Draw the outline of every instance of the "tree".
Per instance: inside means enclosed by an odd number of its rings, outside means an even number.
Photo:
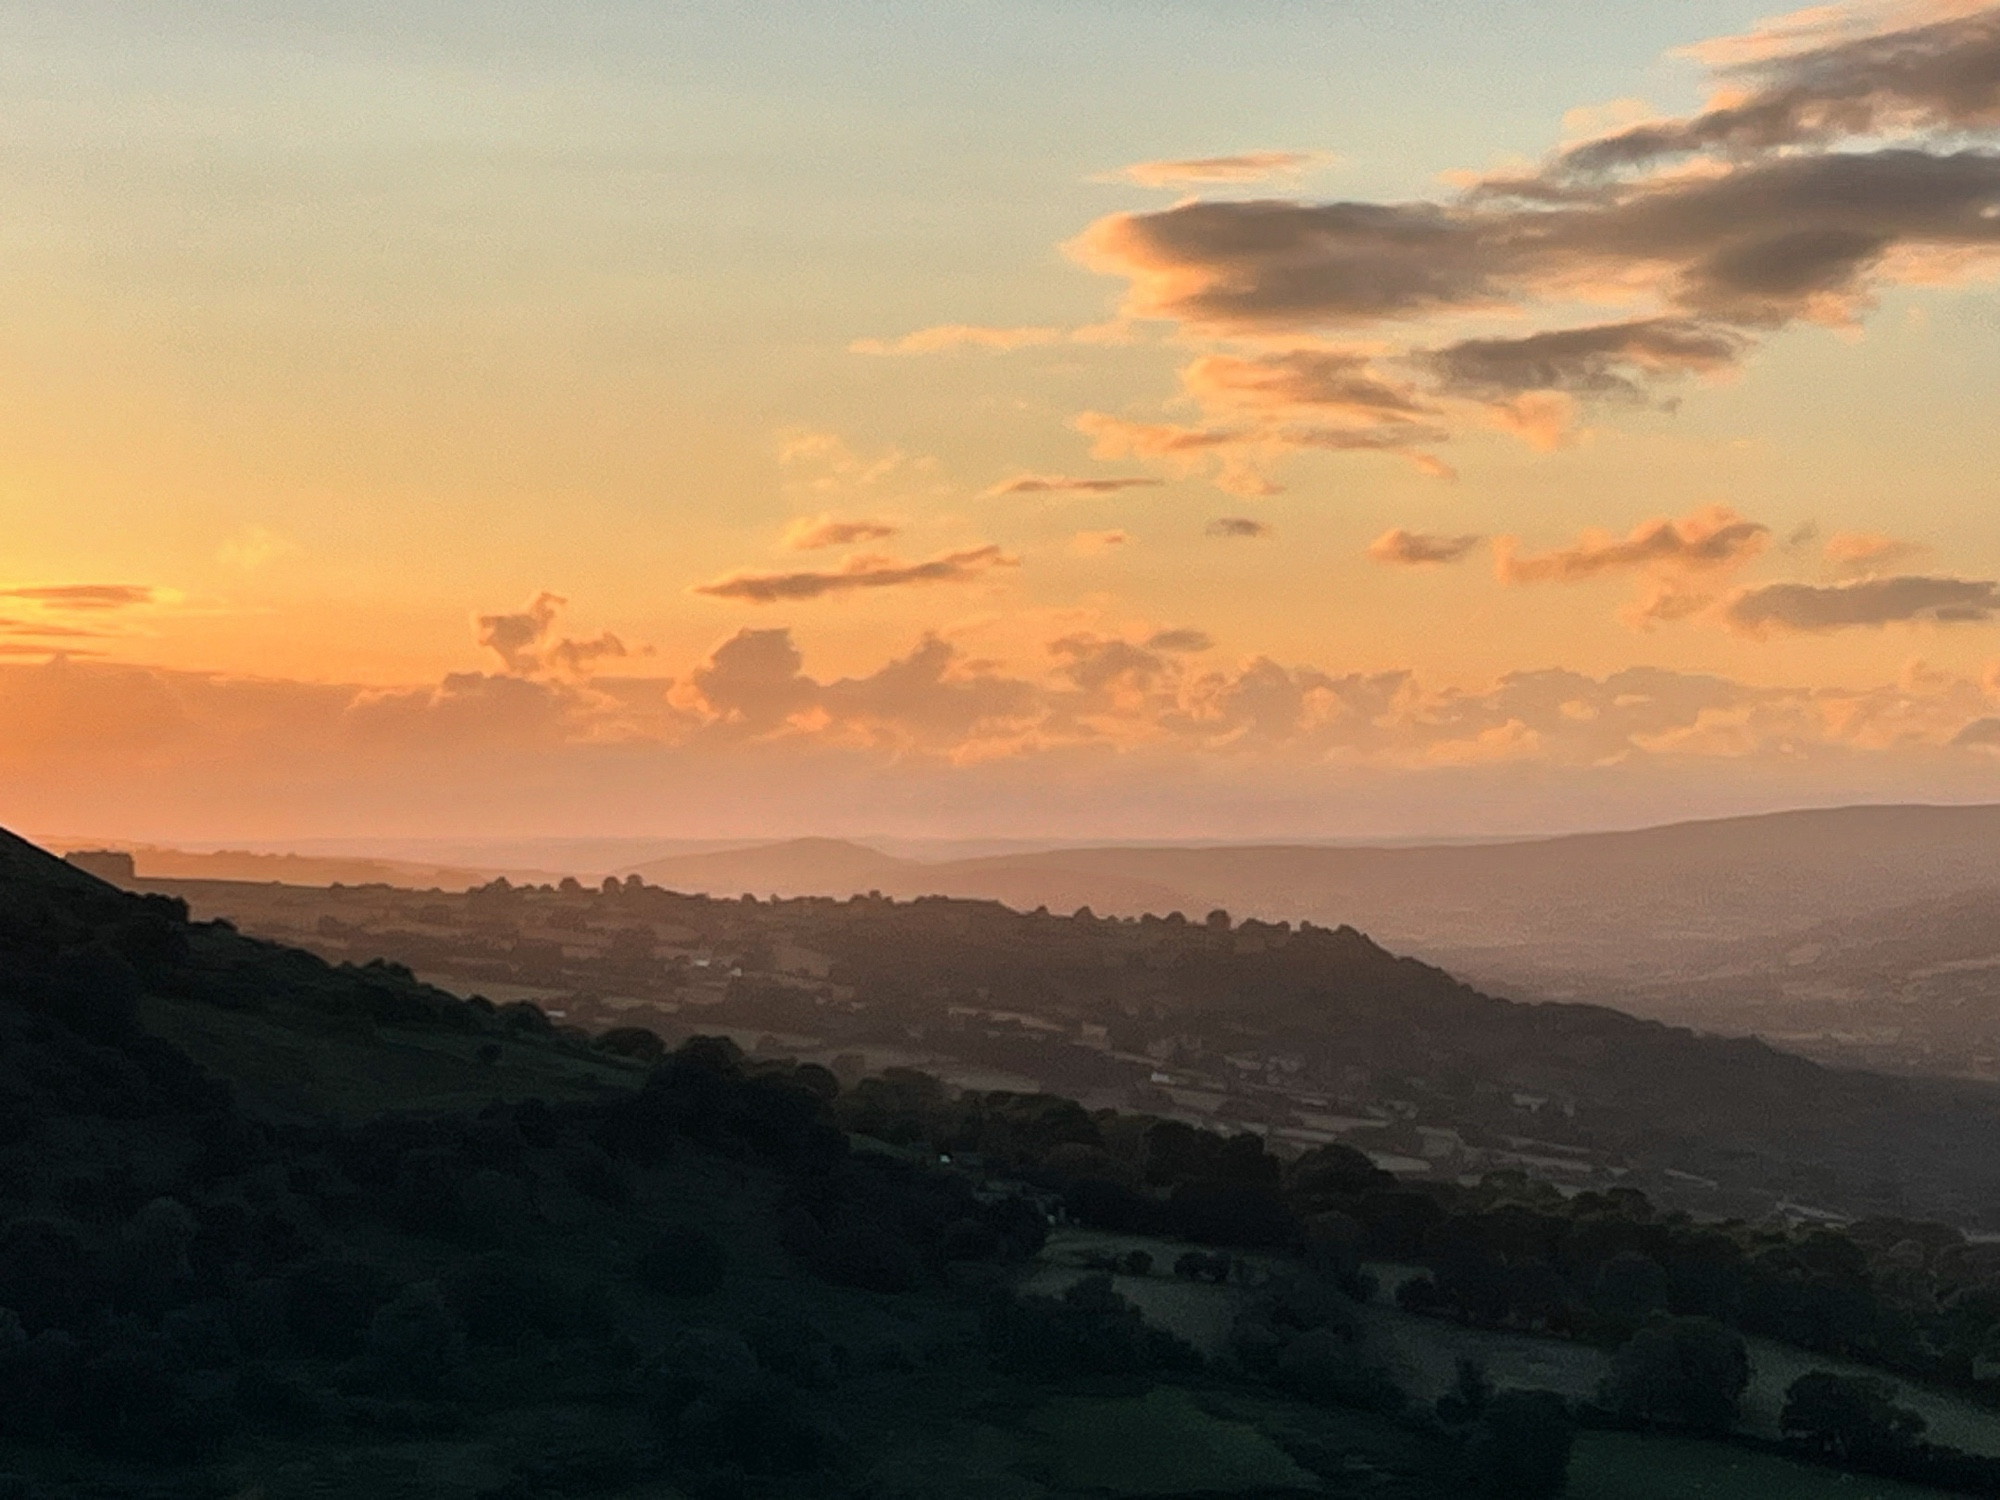
[[[1629,1421],[1676,1426],[1699,1432],[1724,1433],[1735,1427],[1740,1399],[1748,1385],[1750,1373],[1747,1350],[1740,1336],[1706,1318],[1677,1318],[1658,1321],[1638,1331],[1615,1355],[1601,1394],[1604,1404]]]
[[[1780,1432],[1825,1459],[1843,1465],[1874,1466],[1905,1455],[1918,1444],[1927,1425],[1920,1414],[1894,1404],[1895,1388],[1885,1381],[1868,1377],[1851,1377],[1814,1370],[1796,1380],[1787,1391],[1780,1419]]]
[[[1573,1429],[1563,1398],[1551,1392],[1512,1390],[1498,1393],[1486,1401],[1466,1451],[1477,1493],[1493,1500],[1551,1500],[1565,1491],[1573,1443]]]

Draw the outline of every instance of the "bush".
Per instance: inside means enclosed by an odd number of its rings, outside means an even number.
[[[105,1289],[94,1268],[94,1259],[79,1227],[68,1220],[49,1218],[19,1218],[0,1228],[0,1306],[13,1308],[28,1331],[71,1325],[106,1300]]]
[[[1749,1363],[1743,1338],[1718,1324],[1703,1318],[1664,1319],[1638,1331],[1615,1355],[1600,1398],[1608,1408],[1627,1421],[1683,1427],[1696,1432],[1723,1433],[1735,1427],[1740,1399],[1749,1382]]]
[[[704,1297],[718,1289],[727,1275],[728,1253],[714,1237],[696,1226],[672,1226],[660,1233],[635,1264],[634,1275],[641,1283],[657,1291],[679,1297]]]
[[[1201,1360],[1194,1350],[1172,1335],[1146,1324],[1138,1310],[1116,1293],[1109,1275],[1091,1275],[1077,1282],[1057,1298],[1030,1295],[996,1303],[987,1322],[988,1345],[997,1366],[1012,1374],[1028,1377],[1060,1377],[1079,1374],[1120,1375],[1200,1368]]]
[[[436,1282],[421,1282],[404,1287],[395,1299],[379,1310],[371,1321],[367,1337],[366,1371],[376,1386],[415,1392],[433,1392],[463,1359],[464,1333]]]
[[[1562,1398],[1547,1391],[1501,1391],[1485,1402],[1466,1452],[1476,1493],[1494,1500],[1551,1500],[1565,1491],[1574,1438],[1573,1426]]]
[[[301,1352],[313,1357],[341,1360],[359,1353],[366,1343],[374,1316],[395,1293],[395,1280],[379,1266],[354,1260],[339,1259],[310,1262],[295,1269],[286,1279],[287,1328]]]
[[[1813,1370],[1790,1385],[1780,1417],[1780,1432],[1820,1459],[1842,1465],[1873,1469],[1906,1457],[1918,1446],[1927,1424],[1920,1414],[1894,1404],[1895,1389],[1888,1382],[1868,1377],[1849,1377]]]

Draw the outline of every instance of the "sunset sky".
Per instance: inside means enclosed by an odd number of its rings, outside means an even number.
[[[0,31],[0,823],[33,833],[164,839],[570,834],[1295,838],[1535,831],[1855,800],[2000,800],[2000,7],[1924,0],[1770,15],[1757,2],[1625,0],[790,0],[9,1]]]

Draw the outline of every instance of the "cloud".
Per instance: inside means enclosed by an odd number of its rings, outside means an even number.
[[[217,557],[224,565],[252,572],[278,560],[303,554],[304,547],[294,539],[263,525],[252,524],[228,539],[218,548]]]
[[[1129,489],[1161,486],[1165,481],[1149,476],[1089,477],[1023,475],[999,484],[987,492],[988,497],[1027,494],[1075,494],[1094,495],[1114,493]]]
[[[1362,353],[1310,348],[1250,357],[1216,354],[1200,357],[1181,370],[1183,385],[1190,395],[1211,405],[1307,410],[1321,416],[1334,414],[1366,424],[1407,423],[1434,413],[1410,386],[1387,379],[1372,368],[1370,357]],[[1423,440],[1436,441],[1443,435],[1428,431]]]
[[[496,653],[508,673],[521,675],[531,673],[540,665],[539,650],[561,609],[568,601],[562,596],[544,591],[537,594],[525,609],[519,612],[477,616],[476,623],[478,645]]]
[[[1977,144],[2000,130],[2000,5],[1939,4],[1809,13],[1742,44],[1708,51],[1721,91],[1709,109],[1681,119],[1628,121],[1560,149],[1537,169],[1464,179],[1461,192],[1411,200],[1200,199],[1097,219],[1067,247],[1084,267],[1124,280],[1123,317],[1176,322],[1181,339],[1316,341],[1365,329],[1380,343],[1367,357],[1320,348],[1281,355],[1208,354],[1182,374],[1191,394],[1222,406],[1323,403],[1351,423],[1495,424],[1544,449],[1566,441],[1581,403],[1645,401],[1660,383],[1731,370],[1765,337],[1800,321],[1854,323],[1884,287],[1950,281],[2000,261],[2000,153]],[[1528,323],[1527,331],[1465,336],[1465,321],[1478,316]]]
[[[1153,213],[1112,215],[1086,230],[1074,250],[1090,268],[1129,279],[1128,315],[1171,319],[1214,331],[1263,332],[1348,327],[1586,299],[1610,301],[1650,296],[1668,313],[1763,330],[1809,316],[1851,315],[1874,280],[1895,279],[1891,252],[1995,253],[2000,247],[2000,218],[1982,212],[2000,196],[2000,158],[1976,151],[1937,153],[1891,147],[1877,151],[1773,158],[1722,171],[1566,190],[1558,203],[1516,201],[1537,183],[1489,184],[1486,197],[1452,203],[1191,202]]]
[[[797,518],[787,524],[780,536],[781,545],[790,550],[816,550],[887,538],[897,535],[900,528],[892,522],[870,518],[841,518],[827,513],[816,516]]]
[[[1485,539],[1480,534],[1446,536],[1410,532],[1401,528],[1394,528],[1382,534],[1369,546],[1368,555],[1378,562],[1393,565],[1433,565],[1457,562],[1467,555]]]
[[[132,829],[134,837],[271,836],[281,832],[623,833],[667,828],[729,836],[827,832],[1062,829],[1071,837],[1313,837],[1397,829],[1442,833],[1615,823],[1818,801],[1991,800],[1994,701],[1978,681],[1927,671],[1873,686],[1802,688],[1640,668],[1598,677],[1568,671],[1517,671],[1483,683],[1431,684],[1409,670],[1347,671],[1335,664],[1216,659],[1173,630],[1136,635],[1070,632],[1024,668],[973,660],[936,635],[856,676],[816,675],[788,631],[742,630],[670,678],[456,673],[430,685],[378,686],[253,679],[73,660],[0,666],[0,798],[25,826]]]
[[[1205,535],[1217,538],[1264,538],[1273,534],[1273,529],[1268,523],[1248,517],[1233,516],[1217,518],[1209,522],[1205,528]]]
[[[1927,550],[1919,545],[1881,534],[1853,532],[1837,532],[1826,540],[1823,553],[1826,562],[1838,573],[1865,576],[1875,574],[1895,564],[1920,555]]]
[[[1769,543],[1769,527],[1742,518],[1725,507],[1709,507],[1683,519],[1659,518],[1644,522],[1623,538],[1598,530],[1589,531],[1574,545],[1538,555],[1523,555],[1516,537],[1502,536],[1494,541],[1497,575],[1502,583],[1575,582],[1615,572],[1643,569],[1678,573],[1727,568],[1755,556]]]
[[[1445,436],[1436,429],[1399,425],[1364,427],[1262,421],[1221,426],[1138,421],[1088,410],[1075,418],[1071,425],[1092,439],[1091,456],[1101,459],[1139,458],[1160,461],[1179,475],[1210,469],[1217,489],[1249,499],[1278,493],[1284,488],[1269,477],[1269,466],[1286,453],[1310,450],[1337,452],[1374,452],[1403,456],[1431,477],[1449,477],[1449,467],[1416,446]]]
[[[991,352],[1009,352],[1023,348],[1048,345],[1062,341],[1066,335],[1061,328],[1041,326],[1019,327],[994,327],[965,324],[948,324],[918,330],[891,340],[859,339],[849,345],[850,352],[882,356],[913,355],[960,351],[970,349]]]
[[[1338,158],[1333,152],[1266,150],[1211,157],[1149,161],[1132,164],[1097,180],[1128,182],[1147,187],[1168,187],[1190,185],[1251,183],[1291,177],[1338,162]]]
[[[761,603],[813,599],[840,593],[932,583],[971,582],[994,568],[1017,566],[1019,561],[992,543],[913,562],[879,556],[857,556],[832,569],[785,572],[737,572],[698,586],[692,591],[713,597]]]
[[[566,638],[551,641],[555,621],[569,600],[552,592],[541,591],[519,612],[476,616],[476,642],[500,658],[504,672],[513,677],[532,677],[547,670],[580,676],[601,662],[624,659],[633,654],[622,639],[608,630],[586,641]]]
[[[1744,341],[1732,331],[1683,319],[1656,318],[1548,331],[1520,337],[1464,340],[1421,356],[1445,392],[1495,401],[1539,390],[1598,397],[1643,398],[1641,379],[1720,370],[1739,358]]]
[[[157,599],[157,590],[146,586],[109,584],[72,584],[63,585],[26,586],[0,590],[0,598],[18,599],[56,609],[82,611],[108,611],[149,604]]]
[[[582,674],[600,661],[624,659],[631,654],[622,639],[607,630],[596,637],[582,641],[565,638],[547,652],[547,662],[553,667],[572,674]]]
[[[1784,632],[1818,633],[1907,622],[1943,624],[1986,623],[2000,613],[2000,582],[1942,577],[1902,576],[1868,579],[1829,586],[1782,582],[1746,591],[1731,601],[1724,617],[1731,628],[1750,635]]]
[[[1214,641],[1206,632],[1192,628],[1172,628],[1156,632],[1146,640],[1145,647],[1150,651],[1181,654],[1199,654],[1213,649]]]
[[[1581,176],[1649,167],[1665,159],[1709,153],[1741,158],[1853,138],[1899,134],[1972,132],[2000,127],[2000,6],[1935,5],[1912,7],[1830,7],[1809,11],[1745,37],[1723,39],[1695,51],[1716,67],[1725,91],[1705,110],[1690,116],[1640,122],[1571,146],[1558,157],[1559,170]]]
[[[1122,530],[1113,529],[1097,531],[1082,531],[1075,534],[1070,541],[1070,551],[1082,556],[1100,555],[1124,546],[1129,540],[1128,534]]]
[[[0,618],[0,634],[51,639],[101,639],[109,636],[108,632],[40,621],[11,618]]]

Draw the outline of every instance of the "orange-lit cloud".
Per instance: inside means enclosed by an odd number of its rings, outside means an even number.
[[[1122,548],[1129,540],[1128,534],[1120,529],[1078,532],[1071,538],[1070,550],[1081,556],[1095,556]]]
[[[816,550],[890,538],[898,534],[900,529],[895,523],[873,518],[842,518],[827,513],[816,516],[798,518],[787,524],[780,536],[780,544],[787,549],[801,551]]]
[[[476,616],[476,637],[479,645],[499,657],[506,674],[528,677],[546,669],[576,674],[588,671],[600,662],[625,658],[631,654],[622,639],[607,631],[592,639],[550,639],[556,619],[569,601],[546,590],[535,596],[522,611]]]
[[[1485,539],[1481,534],[1469,534],[1446,536],[1411,532],[1401,528],[1393,528],[1375,539],[1368,549],[1368,555],[1379,563],[1410,566],[1449,564],[1463,559]]]
[[[1163,187],[1253,183],[1295,177],[1307,171],[1333,164],[1339,158],[1331,152],[1264,150],[1236,154],[1182,159],[1149,161],[1132,164],[1099,180],[1124,181],[1147,187]]]
[[[92,611],[115,610],[152,603],[157,599],[157,591],[151,587],[119,584],[69,584],[60,585],[24,586],[0,590],[0,598],[15,599],[61,610]]]
[[[889,340],[867,338],[854,341],[849,347],[851,352],[873,355],[916,355],[973,349],[991,352],[1009,352],[1023,348],[1053,344],[1064,340],[1064,330],[1051,327],[993,327],[965,324],[947,324],[923,329]]]
[[[935,635],[857,677],[815,676],[787,630],[744,630],[672,678],[454,674],[431,686],[388,688],[227,677],[68,660],[0,669],[0,791],[12,821],[33,827],[319,831],[687,830],[776,835],[808,827],[857,833],[911,827],[912,811],[982,829],[1211,836],[1339,831],[1317,820],[1358,804],[1412,827],[1489,828],[1493,817],[1587,820],[1594,809],[1714,808],[1737,796],[1976,795],[1990,773],[1992,700],[1978,681],[1943,674],[1855,689],[1752,686],[1710,675],[1637,668],[1602,676],[1556,671],[1512,673],[1479,687],[1427,685],[1410,671],[1350,672],[1259,657],[1211,666],[1204,632],[1183,627],[1129,638],[1075,633],[1052,642],[1043,670],[1023,672],[972,660]]]
[[[809,600],[835,594],[924,584],[969,582],[996,568],[1017,566],[1019,559],[1006,554],[997,544],[986,544],[912,562],[883,556],[857,556],[832,569],[783,572],[737,572],[695,587],[694,593],[761,604]]]
[[[1842,531],[1828,538],[1823,550],[1824,559],[1835,572],[1850,575],[1872,575],[1923,553],[1926,549],[1916,544],[1882,534]]]
[[[1623,538],[1601,531],[1588,531],[1576,544],[1541,554],[1522,554],[1518,537],[1497,537],[1494,544],[1497,575],[1502,583],[1575,582],[1614,572],[1651,569],[1679,572],[1727,568],[1757,555],[1769,543],[1769,527],[1744,519],[1725,507],[1710,507],[1682,519],[1660,518],[1643,523]]]

